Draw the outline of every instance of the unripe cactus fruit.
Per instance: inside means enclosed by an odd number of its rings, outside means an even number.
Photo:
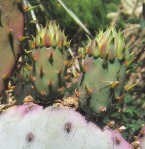
[[[128,66],[127,62],[131,62],[133,58],[130,55],[128,51],[128,46],[125,45],[125,42],[123,37],[120,32],[117,32],[113,27],[109,27],[105,32],[100,31],[99,33],[94,40],[90,40],[87,46],[80,50],[84,58],[84,61],[79,63],[82,70],[82,73],[79,79],[78,91],[80,107],[87,113],[97,117],[105,115],[103,114],[108,114],[114,110],[115,105],[119,102],[123,100],[124,93],[123,88],[125,81],[126,71],[128,67]]]
[[[132,146],[124,140],[120,133],[112,130],[107,127],[102,130],[95,125],[91,122],[87,122],[84,117],[72,109],[70,109],[51,107],[44,108],[38,105],[31,103],[30,103],[19,106],[12,107],[8,109],[0,114],[0,140],[1,148],[7,149],[11,148],[12,149],[41,149],[46,149],[48,148],[55,149],[59,147],[59,149],[90,149],[96,148],[101,149],[132,149]]]

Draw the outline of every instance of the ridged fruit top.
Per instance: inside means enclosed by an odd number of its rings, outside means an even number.
[[[92,56],[95,58],[101,57],[100,58],[102,59],[109,60],[109,62],[113,62],[115,59],[116,58],[120,61],[124,61],[125,65],[128,67],[130,66],[134,59],[134,56],[132,52],[130,55],[129,50],[129,44],[126,44],[125,41],[124,37],[120,31],[116,31],[116,29],[112,26],[109,28],[104,32],[101,29],[99,32],[96,36],[95,39],[92,40],[89,38],[88,37],[89,41],[87,45],[87,46],[80,51],[83,55],[87,55]]]
[[[55,47],[53,48],[57,47],[60,48],[65,47],[69,47],[70,45],[70,41],[67,40],[67,35],[66,37],[63,30],[62,32],[59,26],[60,25],[57,25],[55,21],[51,21],[48,23],[47,24],[45,28],[42,27],[40,31],[40,32],[37,33],[36,38],[35,38],[31,41],[30,42],[31,49],[36,48],[36,49],[43,46],[48,47]]]

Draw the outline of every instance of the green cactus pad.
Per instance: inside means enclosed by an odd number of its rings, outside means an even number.
[[[80,98],[79,96],[80,104],[82,109],[89,114],[97,115],[98,117],[99,113],[101,113],[105,112],[109,109],[114,106],[116,98],[121,96],[121,90],[124,84],[125,80],[126,68],[124,64],[123,64],[117,59],[112,63],[111,63],[108,61],[106,65],[108,65],[107,67],[103,67],[103,59],[100,58],[96,59],[92,58],[94,57],[88,57],[88,56],[85,58],[84,65],[87,69],[87,70],[84,74],[83,73],[79,79],[79,88]],[[113,83],[117,83],[116,82],[120,83],[115,87],[113,89]]]
[[[18,8],[16,0],[9,0],[3,1],[5,0],[0,0],[0,40],[0,96],[5,89],[4,79],[5,80],[12,72],[12,71],[17,59],[18,59],[18,54],[20,50],[18,41],[20,36],[22,36],[23,33],[24,19],[22,14]]]
[[[118,102],[122,102],[124,96],[125,90],[123,90],[123,88],[125,84],[125,78],[127,69],[129,65],[127,64],[130,60],[132,62],[133,58],[130,54],[129,52],[129,48],[128,44],[126,47],[124,39],[121,33],[116,31],[113,27],[109,27],[105,32],[101,31],[99,32],[94,40],[89,40],[89,41],[88,45],[83,48],[84,49],[80,48],[80,53],[84,59],[85,60],[80,62],[82,73],[79,79],[78,92],[77,94],[79,98],[80,107],[87,113],[96,117],[102,116],[111,112],[116,108],[114,108]]]
[[[66,68],[65,63],[66,55],[65,51],[63,54],[63,48],[62,51],[58,49],[59,48],[54,49],[51,47],[49,48],[43,47],[36,50],[33,50],[33,58],[34,56],[36,60],[34,63],[31,77],[34,83],[35,88],[38,93],[42,98],[47,100],[51,100],[55,99],[59,97],[63,91],[65,79]]]
[[[41,28],[40,32],[37,33],[36,38],[32,38],[34,39],[30,41],[30,46],[32,49],[32,56],[31,56],[33,60],[31,78],[32,82],[33,80],[34,87],[40,98],[41,99],[48,102],[58,98],[62,96],[65,90],[66,85],[66,81],[69,79],[69,75],[67,73],[67,69],[71,64],[71,60],[68,60],[68,50],[70,43],[71,42],[67,40],[67,35],[66,37],[63,30],[62,32],[60,28],[54,21],[50,21],[46,26],[45,28]]]

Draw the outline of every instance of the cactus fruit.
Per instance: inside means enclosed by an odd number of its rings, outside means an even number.
[[[125,141],[119,132],[115,130],[114,131],[107,127],[102,130],[91,122],[86,121],[84,117],[72,109],[61,108],[57,108],[52,106],[43,109],[43,107],[29,102],[20,106],[15,106],[5,110],[0,115],[0,140],[1,148],[7,149],[11,148],[12,149],[29,149],[44,149],[48,148],[55,149],[59,147],[59,149],[69,148],[70,149],[76,148],[79,149],[91,149],[95,148],[106,149],[110,148],[111,149],[132,149],[131,145]]]
[[[18,54],[20,50],[18,41],[20,36],[22,36],[23,33],[24,19],[22,14],[18,8],[16,0],[0,0],[0,5],[1,3],[0,10],[0,64],[0,95],[2,94],[5,89],[5,83],[4,83],[7,78],[12,72],[12,71],[17,59],[18,59]]]
[[[81,63],[82,74],[80,75],[79,79],[78,92],[79,102],[82,109],[87,113],[94,116],[99,117],[105,114],[111,113],[117,103],[123,100],[124,93],[123,88],[125,81],[126,71],[127,69],[131,64],[133,60],[133,55],[130,55],[128,46],[125,45],[125,42],[123,37],[121,33],[116,31],[114,27],[110,27],[104,32],[100,31],[98,35],[97,35],[95,39],[89,41],[89,44],[84,48],[80,50],[81,54],[84,58],[84,60],[83,64]]]
[[[68,50],[70,43],[70,41],[67,41],[67,37],[64,34],[56,24],[55,22],[48,22],[50,23],[46,25],[46,27],[41,29],[41,31],[37,34],[36,38],[31,41],[30,42],[31,48],[33,48],[32,53],[33,63],[32,68],[31,79],[34,83],[34,87],[40,98],[44,101],[53,101],[53,100],[58,98],[63,94],[65,86],[65,82],[68,78],[69,80],[69,75],[67,75],[67,68],[70,64],[71,60],[67,60],[68,53],[67,49]]]

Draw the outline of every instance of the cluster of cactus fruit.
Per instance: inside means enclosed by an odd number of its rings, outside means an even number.
[[[2,33],[0,45],[0,60],[2,65],[0,65],[0,94],[1,96],[5,89],[10,89],[4,80],[10,78],[14,65],[18,65],[18,55],[22,60],[18,74],[14,77],[15,82],[10,82],[15,85],[14,90],[14,94],[17,104],[22,104],[24,99],[24,103],[25,104],[8,108],[3,107],[1,110],[0,119],[0,142],[2,148],[24,148],[35,149],[39,148],[43,149],[48,148],[70,148],[75,147],[79,149],[84,148],[84,149],[93,148],[130,149],[133,147],[124,140],[119,132],[106,127],[101,130],[95,123],[86,121],[84,116],[81,115],[79,111],[83,110],[86,114],[96,118],[100,117],[104,117],[108,114],[112,113],[118,103],[123,102],[123,98],[126,93],[131,87],[125,85],[125,79],[127,71],[134,60],[134,55],[129,53],[129,45],[125,44],[124,38],[120,31],[118,33],[113,26],[109,27],[105,32],[100,31],[92,41],[89,37],[88,44],[78,49],[78,54],[80,67],[80,71],[71,69],[73,67],[75,58],[71,57],[69,52],[70,42],[65,34],[56,23],[55,21],[50,21],[45,27],[41,27],[40,31],[29,41],[29,50],[22,50],[19,55],[20,48],[18,39],[21,40],[22,38],[24,19],[17,6],[18,1],[12,0],[10,2],[0,0],[1,7],[0,8],[0,35]],[[69,107],[58,108],[54,103],[59,99],[65,98],[69,91],[68,86],[68,81],[73,86],[71,91],[75,94],[71,95],[78,99],[79,106],[77,111]],[[41,101],[42,104],[51,103],[51,106],[49,106],[45,109],[41,106],[32,102]],[[71,81],[73,77],[79,82],[74,84]],[[21,22],[17,23],[12,19],[16,18]],[[5,13],[7,9],[9,13]]]

